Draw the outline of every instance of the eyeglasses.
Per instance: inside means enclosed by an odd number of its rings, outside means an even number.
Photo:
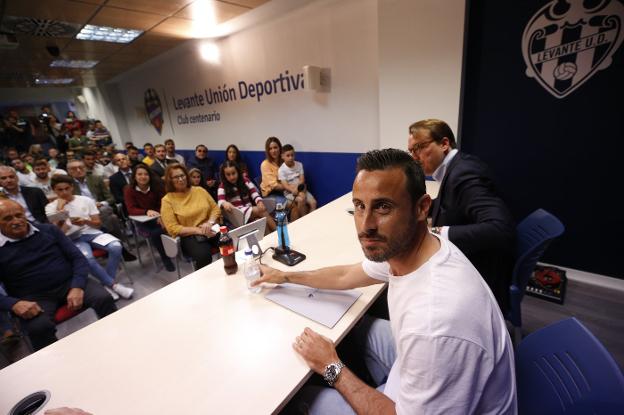
[[[410,148],[408,148],[408,152],[413,155],[416,155],[426,148],[429,144],[436,140],[432,139],[419,143],[416,144]]]
[[[177,175],[170,177],[174,180],[181,181],[186,180],[186,175],[184,174],[179,174],[181,175]]]

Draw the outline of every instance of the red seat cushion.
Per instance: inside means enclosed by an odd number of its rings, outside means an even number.
[[[93,256],[96,258],[106,257],[108,252],[102,249],[95,248],[91,251],[93,252]]]
[[[81,310],[77,310],[73,311],[69,309],[67,305],[65,304],[56,310],[56,312],[54,316],[54,320],[56,324],[58,324],[71,318],[76,315],[80,313]]]

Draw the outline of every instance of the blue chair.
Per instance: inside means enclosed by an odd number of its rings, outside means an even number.
[[[510,310],[507,318],[514,327],[514,342],[516,347],[522,337],[521,329],[522,325],[521,312],[521,303],[529,277],[531,276],[539,259],[552,240],[562,234],[565,229],[564,225],[553,215],[542,209],[538,209],[525,218],[516,228],[516,260],[512,275],[512,283],[510,287]]]
[[[619,367],[610,354],[593,334],[574,317],[550,325],[529,335],[521,342],[516,355],[516,371],[519,414],[541,415],[574,414],[624,414],[624,377]]]

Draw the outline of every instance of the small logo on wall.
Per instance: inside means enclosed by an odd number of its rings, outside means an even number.
[[[608,68],[612,61],[612,57],[622,43],[623,37],[622,23],[624,19],[624,6],[619,0],[553,0],[541,9],[531,18],[524,31],[522,41],[522,53],[527,66],[526,75],[535,79],[549,92],[557,98],[564,98],[585,83],[598,71]]]
[[[160,136],[162,133],[162,128],[164,121],[162,108],[160,99],[157,92],[151,88],[145,91],[144,96],[144,100],[146,113],[151,123],[154,127]]]

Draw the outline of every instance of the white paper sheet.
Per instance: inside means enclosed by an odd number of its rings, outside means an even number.
[[[354,290],[332,290],[316,289],[300,285],[287,283],[276,286],[270,290],[265,296],[265,298],[291,310],[298,314],[331,328],[335,325],[360,296],[361,292]]]
[[[102,246],[106,246],[110,243],[115,241],[119,241],[119,239],[111,235],[106,233],[102,233],[92,240],[92,242],[98,244]]]

